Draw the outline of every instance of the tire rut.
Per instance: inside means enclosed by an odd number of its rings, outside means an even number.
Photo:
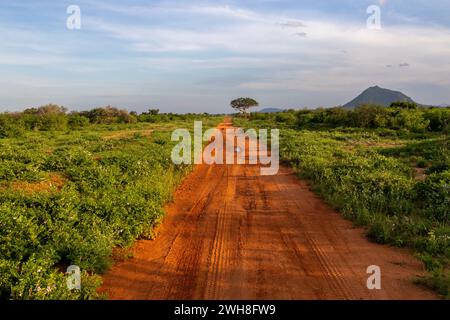
[[[362,229],[355,228],[310,191],[306,183],[297,179],[292,169],[282,166],[276,176],[259,176],[260,165],[198,165],[186,179],[175,194],[174,201],[166,207],[166,215],[162,224],[156,229],[157,239],[137,241],[133,258],[116,264],[103,277],[104,283],[100,291],[107,293],[111,299],[262,299],[437,299],[435,294],[413,284],[410,279],[424,272],[423,267],[408,251],[375,244],[368,242]],[[370,265],[379,265],[382,270],[382,290],[374,291],[366,289],[366,268]],[[231,126],[229,121],[218,127],[223,130]]]

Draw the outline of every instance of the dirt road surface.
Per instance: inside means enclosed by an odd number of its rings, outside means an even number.
[[[174,202],[168,205],[163,223],[158,228],[156,241],[138,241],[133,249],[134,258],[116,264],[104,276],[101,291],[107,293],[110,299],[262,299],[438,299],[435,294],[412,283],[413,278],[423,274],[423,266],[407,251],[371,243],[365,237],[362,229],[355,228],[338,213],[312,193],[305,182],[299,180],[290,168],[281,167],[278,174],[273,176],[260,176],[260,165],[198,165],[176,192]],[[369,290],[366,285],[369,275],[365,272],[371,264],[381,267],[381,290]],[[221,129],[231,127],[230,122],[221,125]]]

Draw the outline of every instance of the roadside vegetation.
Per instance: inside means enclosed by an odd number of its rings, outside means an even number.
[[[169,201],[175,188],[191,170],[191,166],[175,166],[169,158],[175,142],[171,142],[171,132],[177,128],[193,128],[193,120],[203,120],[205,127],[215,127],[223,118],[204,115],[184,115],[160,114],[156,109],[140,115],[113,108],[103,108],[85,112],[68,114],[62,107],[50,105],[20,113],[0,114],[0,299],[84,299],[99,298],[96,289],[101,282],[98,274],[106,270],[113,260],[113,256],[123,248],[128,248],[135,240],[153,238],[152,230],[163,214],[163,206]],[[82,269],[82,289],[69,291],[66,284],[66,268],[73,263]]]
[[[140,114],[109,107],[70,113],[60,106],[49,105],[17,113],[0,113],[0,299],[84,299],[99,298],[96,289],[100,283],[99,274],[106,270],[121,249],[130,247],[136,239],[153,238],[152,230],[163,215],[163,207],[171,198],[172,192],[193,167],[173,165],[169,155],[176,142],[170,142],[171,132],[177,128],[192,129],[194,120],[202,120],[205,128],[216,126],[223,118],[204,115],[160,114],[156,108]],[[252,113],[249,120],[235,117],[235,125],[243,127],[281,129],[281,158],[293,167],[300,176],[309,180],[314,190],[356,224],[367,227],[367,236],[375,242],[411,248],[429,272],[427,277],[416,280],[435,289],[444,296],[450,298],[450,151],[450,108],[421,108],[413,104],[397,103],[388,108],[370,105],[348,110],[342,108],[288,111],[274,114]],[[65,269],[72,264],[80,266],[82,271],[82,290],[67,291]]]
[[[249,121],[239,118],[235,118],[235,125],[250,128],[281,128],[280,152],[282,160],[288,162],[301,177],[309,180],[314,191],[358,225],[367,227],[367,237],[375,242],[413,249],[428,271],[428,277],[416,280],[433,288],[445,297],[450,298],[450,141],[448,134],[450,127],[450,108],[423,108],[407,103],[396,103],[388,108],[371,105],[362,106],[354,110],[339,108],[311,110],[292,110],[274,114],[252,113]]]

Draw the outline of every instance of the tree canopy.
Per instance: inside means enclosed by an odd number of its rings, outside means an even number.
[[[255,100],[251,98],[246,97],[244,98],[239,98],[232,101],[231,100],[230,106],[235,109],[239,111],[240,113],[247,114],[247,110],[252,107],[255,107],[259,105],[259,103]]]

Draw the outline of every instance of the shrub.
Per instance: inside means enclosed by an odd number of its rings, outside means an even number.
[[[417,200],[421,205],[425,213],[431,218],[439,221],[446,222],[450,221],[450,171],[449,170],[438,173],[433,173],[427,176],[426,180],[417,184],[416,186]]]
[[[78,129],[86,127],[90,124],[89,118],[82,116],[78,114],[71,114],[68,119],[68,124],[70,129]]]
[[[385,127],[388,122],[389,113],[388,109],[381,106],[375,105],[361,105],[354,110],[351,114],[352,120],[352,124],[357,127],[368,128]]]
[[[24,127],[23,129],[23,124],[18,116],[6,113],[2,114],[0,114],[0,138],[15,137],[19,136],[23,133]]]
[[[275,119],[276,122],[283,123],[290,125],[294,125],[296,120],[295,114],[287,112],[282,112],[284,113],[280,113],[276,114]]]
[[[424,118],[422,110],[416,109],[410,110],[412,109],[404,109],[399,111],[393,120],[393,127],[399,129],[404,128],[414,132],[424,132],[427,128],[430,122]]]

